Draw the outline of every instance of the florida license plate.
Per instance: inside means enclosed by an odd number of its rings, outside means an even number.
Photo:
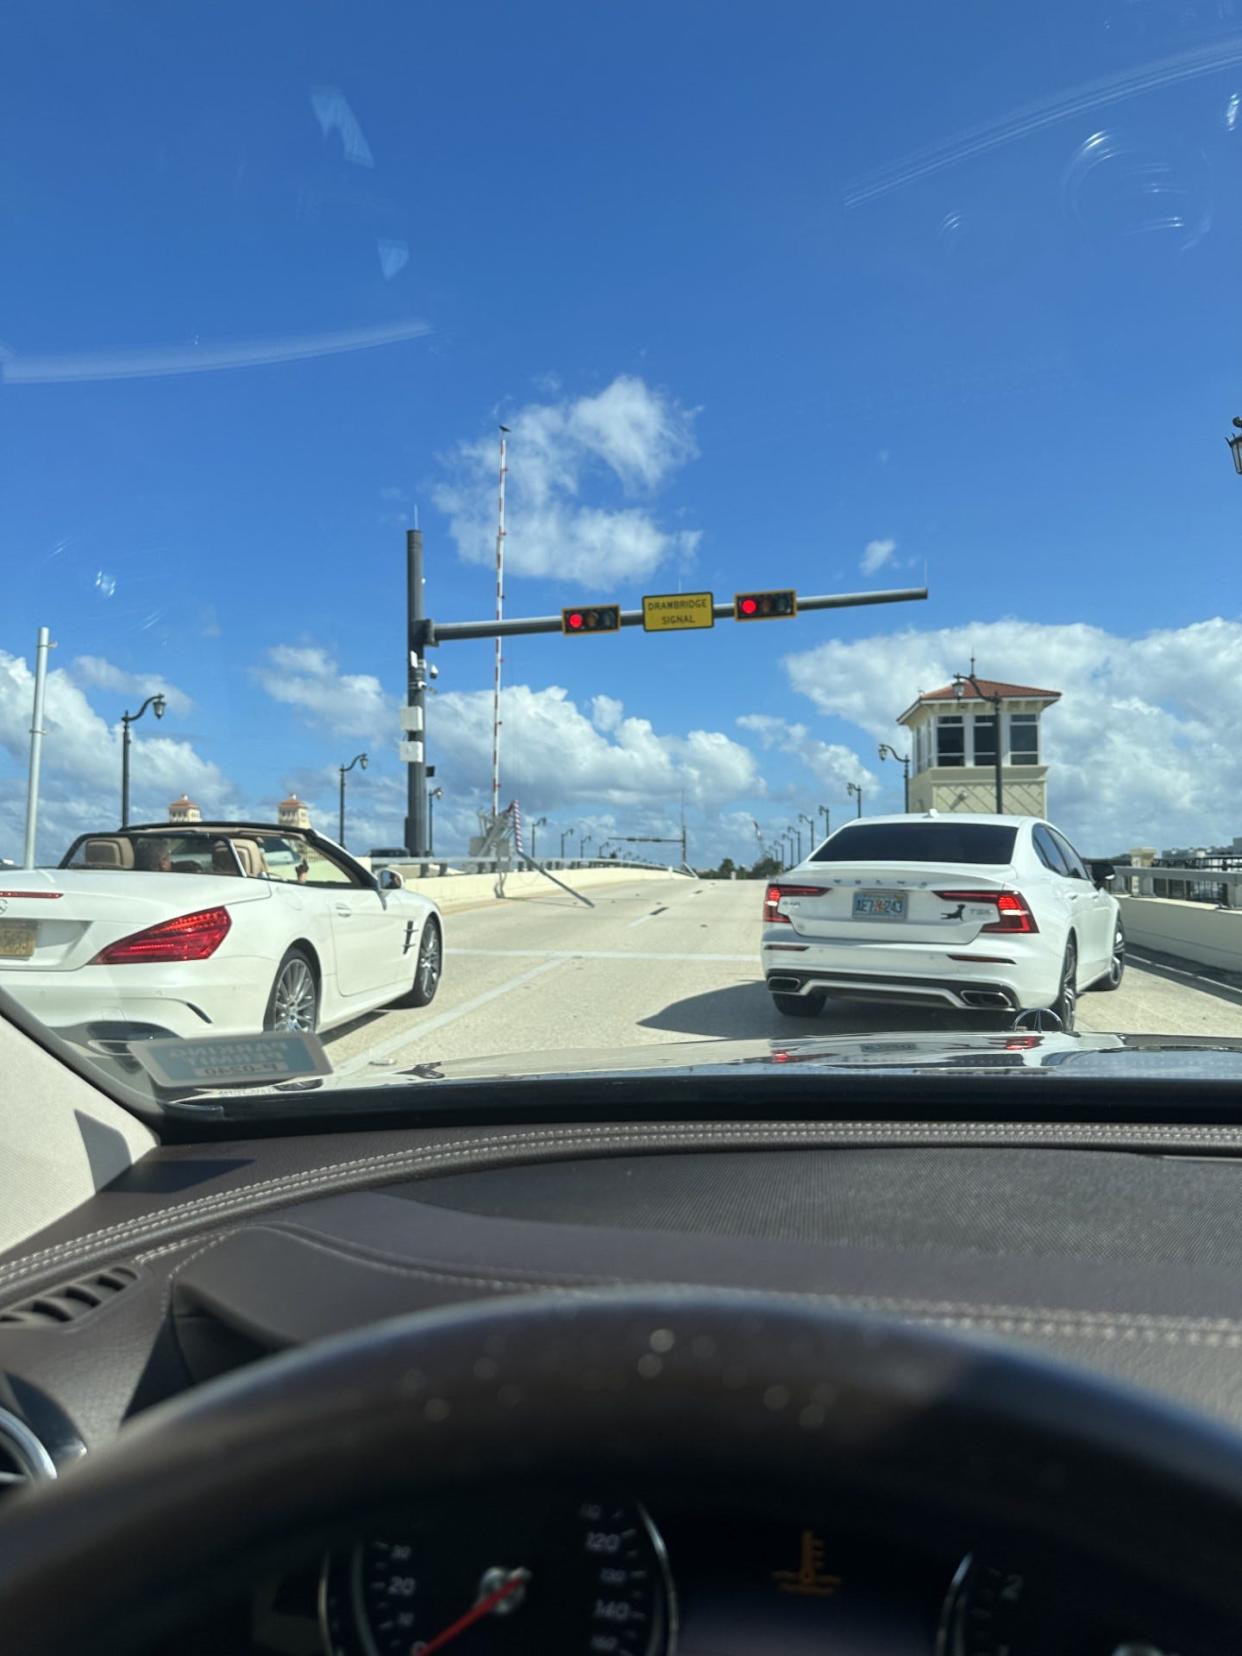
[[[32,958],[35,947],[37,932],[36,922],[31,921],[0,921],[0,959],[16,959],[23,960]]]
[[[907,916],[907,896],[904,892],[861,891],[854,893],[852,913],[855,918],[890,921],[904,921]]]

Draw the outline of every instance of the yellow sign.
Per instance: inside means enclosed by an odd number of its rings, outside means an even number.
[[[648,632],[710,628],[714,625],[713,594],[709,592],[644,596],[642,600],[644,629]]]
[[[797,1569],[772,1571],[772,1579],[781,1591],[806,1596],[832,1596],[841,1584],[841,1577],[824,1572],[824,1543],[810,1528],[801,1532],[799,1564]]]

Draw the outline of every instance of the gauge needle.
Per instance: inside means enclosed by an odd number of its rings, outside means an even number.
[[[523,1567],[514,1570],[491,1592],[475,1604],[465,1613],[431,1640],[419,1647],[419,1656],[431,1656],[471,1626],[494,1610],[498,1605],[530,1580],[530,1571]]]

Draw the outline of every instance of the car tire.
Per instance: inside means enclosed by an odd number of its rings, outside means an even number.
[[[1115,991],[1121,986],[1125,969],[1125,937],[1122,923],[1119,917],[1116,923],[1113,944],[1108,972],[1099,981],[1095,987],[1101,991]]]
[[[286,952],[279,965],[267,1005],[263,1026],[265,1031],[315,1033],[318,1027],[320,993],[318,980],[310,957],[303,948],[293,947]]]
[[[1077,947],[1075,939],[1071,936],[1067,944],[1061,971],[1060,985],[1057,996],[1049,1009],[1060,1019],[1062,1033],[1070,1034],[1075,1032],[1078,995],[1076,980],[1077,974]]]
[[[438,989],[443,967],[443,945],[439,922],[434,918],[429,918],[424,927],[420,940],[413,983],[410,989],[392,1004],[404,1008],[418,1008],[427,1006],[433,1001]]]
[[[827,996],[820,994],[801,995],[773,992],[772,999],[776,1010],[785,1016],[807,1018],[818,1016],[824,1009]]]

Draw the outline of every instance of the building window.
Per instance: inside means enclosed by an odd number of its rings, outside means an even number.
[[[941,766],[960,767],[965,765],[965,733],[962,715],[944,715],[937,718],[937,763]]]
[[[979,766],[996,764],[996,715],[977,715],[974,721],[974,764]]]
[[[1012,714],[1010,718],[1010,764],[1015,765],[1037,765],[1039,761],[1038,740],[1038,716],[1031,714]]]

